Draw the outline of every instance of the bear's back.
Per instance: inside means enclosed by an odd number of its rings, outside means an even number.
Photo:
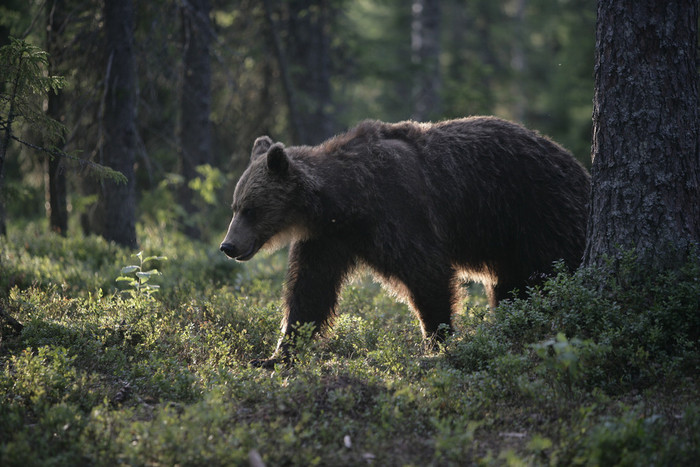
[[[410,122],[382,125],[380,144],[386,144],[383,138],[395,139],[411,146],[411,153],[402,159],[411,167],[395,173],[419,173],[423,182],[417,183],[415,177],[393,177],[385,183],[404,186],[404,193],[415,187],[427,192],[413,209],[428,211],[424,217],[440,224],[439,229],[458,241],[454,246],[459,257],[468,258],[470,262],[488,262],[487,258],[514,263],[511,268],[546,269],[554,259],[563,258],[572,267],[581,257],[585,236],[590,180],[588,173],[572,154],[553,141],[517,124],[492,117],[470,117],[431,124],[418,124]]]

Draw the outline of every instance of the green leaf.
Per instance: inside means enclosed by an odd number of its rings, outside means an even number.
[[[120,276],[114,281],[119,282],[128,282],[128,286],[133,286],[138,285],[138,281],[131,277],[124,276]]]
[[[146,275],[142,275],[141,273],[137,273],[137,275],[141,284],[145,284],[149,280],[150,276]]]
[[[121,273],[124,274],[129,274],[135,271],[140,270],[140,266],[132,265],[131,265],[123,268],[122,267]]]
[[[165,256],[150,256],[142,260],[145,262],[153,260],[157,260],[162,261],[168,260],[169,259]]]
[[[137,272],[136,275],[139,277],[149,277],[153,275],[161,275],[161,273],[156,269],[151,269],[153,270]]]

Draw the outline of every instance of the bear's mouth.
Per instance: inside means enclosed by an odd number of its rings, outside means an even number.
[[[257,242],[254,242],[250,249],[246,252],[236,257],[235,258],[236,261],[244,262],[250,259],[257,253],[258,249]]]

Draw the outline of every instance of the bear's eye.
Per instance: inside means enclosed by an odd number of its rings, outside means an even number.
[[[249,219],[254,219],[255,215],[255,209],[251,207],[245,207],[247,208],[243,208],[240,214],[242,216]]]

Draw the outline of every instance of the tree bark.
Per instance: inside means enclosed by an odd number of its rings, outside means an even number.
[[[700,165],[698,113],[698,74],[697,70],[698,0],[625,0],[613,1],[599,0],[596,39],[595,89],[593,119],[593,136],[592,197],[584,265],[602,264],[605,257],[615,260],[625,250],[634,252],[641,264],[658,269],[675,268],[700,240]]]
[[[185,183],[180,192],[180,203],[188,214],[196,213],[196,207],[193,203],[193,194],[187,183],[198,176],[196,168],[201,165],[212,163],[211,124],[210,120],[211,98],[211,71],[210,48],[212,33],[210,18],[211,5],[209,0],[184,0],[181,7],[183,44],[183,74],[181,95],[180,154],[181,168]],[[199,232],[195,225],[187,225],[185,230],[190,236],[199,237]]]
[[[134,166],[136,146],[135,99],[136,91],[134,51],[133,46],[134,12],[132,0],[104,0],[104,14],[107,39],[107,48],[106,52],[108,57],[103,125],[103,139],[101,147],[104,164],[124,174],[129,182],[125,184],[118,184],[112,180],[102,180],[101,185],[101,196],[99,208],[102,212],[102,237],[133,249],[137,246],[135,227],[135,193]]]
[[[68,223],[66,180],[62,159],[58,157],[48,157],[48,204],[50,229],[64,236],[66,235]],[[65,26],[65,19],[66,6],[64,0],[54,0],[47,4],[47,51],[49,55],[49,65],[48,70],[49,76],[57,74],[58,64],[61,60],[62,52],[61,39],[62,31]],[[49,117],[64,124],[65,109],[62,91],[55,92],[49,92],[47,113]],[[48,146],[57,145],[59,150],[63,150],[63,140],[64,134],[58,141],[51,141]]]
[[[440,0],[413,0],[412,5],[411,41],[412,62],[416,70],[414,84],[413,108],[412,119],[419,121],[423,121],[440,114],[440,66],[439,59],[440,51],[441,13]]]

